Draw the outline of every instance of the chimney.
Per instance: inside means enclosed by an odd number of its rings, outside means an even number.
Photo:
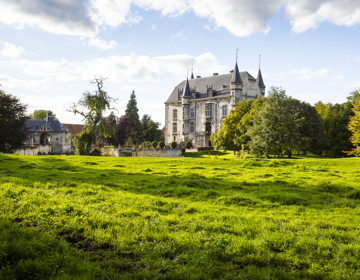
[[[219,74],[217,73],[213,73],[213,76],[217,76]]]
[[[233,73],[234,71],[235,70],[230,70],[230,73]]]
[[[196,78],[201,78],[201,76],[196,76]]]
[[[47,112],[46,121],[48,123],[50,123],[52,120],[52,114],[49,110],[49,112]]]

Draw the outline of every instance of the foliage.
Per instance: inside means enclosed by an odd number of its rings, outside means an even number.
[[[338,104],[332,105],[334,104],[328,103],[326,103],[326,104],[320,101],[316,103],[315,104],[315,108],[322,119],[324,124],[324,127],[327,134],[329,130],[330,123],[334,117],[338,114],[342,112],[342,109],[340,105]]]
[[[126,141],[124,145],[127,146],[132,146],[134,144],[133,140],[131,136],[129,136]]]
[[[52,113],[52,120],[58,120],[55,114],[50,110],[42,109],[38,109],[40,110],[34,110],[34,112],[33,113],[29,115],[29,120],[46,120],[47,113],[50,112]]]
[[[44,156],[40,157],[13,155],[0,155],[0,169],[2,174],[0,184],[1,217],[0,224],[0,279],[137,279],[360,279],[360,273],[358,268],[360,243],[359,226],[359,178],[360,158],[330,159],[316,156],[312,157],[299,156],[297,160],[242,160],[227,153],[215,151],[209,160],[205,153],[199,153],[204,158],[116,158]]]
[[[334,117],[330,122],[328,136],[330,149],[330,153],[332,157],[342,157],[346,155],[348,151],[352,151],[352,144],[350,140],[351,134],[348,128],[349,120],[353,113],[350,109],[346,109],[346,110],[339,114]]]
[[[73,141],[76,138],[82,138],[82,141],[86,141],[86,150],[85,154],[89,156],[92,143],[96,144],[97,140],[96,136],[108,138],[112,137],[115,133],[115,129],[109,125],[108,119],[104,115],[107,110],[111,110],[111,103],[116,101],[108,95],[106,91],[103,90],[104,82],[106,79],[100,76],[99,78],[95,77],[89,84],[96,84],[97,90],[92,93],[86,91],[81,98],[77,104],[73,104],[68,110],[68,111],[81,115],[84,119],[85,125],[81,133],[72,137]]]
[[[293,105],[296,109],[298,115],[299,123],[299,127],[298,127],[300,135],[296,145],[298,150],[300,150],[304,153],[309,152],[321,155],[327,146],[327,139],[322,118],[318,113],[316,109],[308,103],[299,101],[300,100],[292,99],[290,101],[294,103]]]
[[[229,116],[225,118],[222,122],[222,127],[218,133],[211,135],[211,142],[216,150],[220,148],[227,150],[232,150],[237,151],[241,149],[242,145],[247,146],[250,139],[248,132],[249,127],[252,126],[252,119],[255,115],[257,110],[262,107],[264,102],[264,98],[259,98],[254,101],[250,100],[239,101],[236,105],[235,110],[230,112]]]
[[[165,146],[165,142],[163,141],[159,141],[158,146],[158,148],[163,149]]]
[[[185,144],[185,148],[187,149],[191,149],[192,147],[192,142],[191,141],[187,141]]]
[[[360,156],[360,99],[358,99],[354,104],[354,108],[351,110],[354,112],[354,116],[351,116],[349,120],[348,127],[349,130],[352,134],[350,138],[351,143],[352,141],[353,147],[351,151],[344,151],[349,155],[351,155]]]
[[[278,157],[283,153],[288,153],[293,150],[297,146],[300,136],[299,129],[300,121],[293,98],[286,97],[285,90],[279,87],[271,87],[265,100],[264,104],[260,109],[256,111],[256,115],[253,119],[253,126],[249,128],[248,134],[251,138],[250,145],[251,152],[254,154],[267,155],[274,153],[276,153]]]
[[[350,93],[350,96],[347,97],[348,102],[355,105],[355,104],[359,99],[360,101],[360,88],[356,89],[353,89],[355,90]]]
[[[157,141],[153,141],[151,144],[152,148],[154,148],[154,149],[158,146],[158,142]]]
[[[208,147],[197,147],[197,151],[200,152],[209,151],[213,151],[214,149],[214,147],[210,146],[206,146]]]
[[[143,139],[149,141],[159,141],[163,140],[161,138],[162,132],[160,128],[159,130],[160,124],[159,122],[155,122],[152,120],[150,115],[146,114],[144,114],[141,120],[141,124],[142,134]]]
[[[138,132],[134,134],[136,142],[142,140],[136,138],[141,137],[142,133],[142,129],[138,112],[139,110],[138,111],[136,96],[134,90],[133,90],[130,96],[130,99],[126,105],[125,116],[127,116],[129,120],[135,124],[135,131]]]
[[[19,148],[23,146],[23,142],[27,139],[26,116],[25,114],[27,105],[20,103],[20,99],[10,94],[6,94],[0,89],[0,153],[10,149],[14,149]]]
[[[98,148],[93,148],[90,154],[90,156],[101,156],[101,150]]]
[[[75,147],[75,154],[78,155],[85,155],[87,142],[86,136],[88,135],[84,134],[79,134],[71,137],[72,142],[74,147]]]
[[[173,149],[175,149],[177,146],[177,142],[173,141],[170,143],[170,147]]]

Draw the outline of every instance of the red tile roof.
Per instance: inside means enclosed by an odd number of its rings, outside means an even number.
[[[66,127],[69,131],[71,131],[73,135],[79,134],[82,130],[84,126],[85,125],[75,124],[66,124],[62,123],[62,125]]]

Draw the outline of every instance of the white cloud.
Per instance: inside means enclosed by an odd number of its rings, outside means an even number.
[[[100,38],[91,38],[88,43],[88,45],[93,46],[95,46],[102,49],[108,50],[113,48],[118,44],[114,41],[110,41],[108,42],[104,40],[103,40]]]
[[[345,79],[345,77],[343,75],[339,74],[340,75],[336,75],[335,78],[336,80],[341,81]]]
[[[164,16],[176,17],[187,12],[194,12],[196,16],[209,19],[215,23],[217,27],[223,27],[236,36],[243,37],[259,32],[266,34],[272,29],[267,22],[285,6],[285,16],[290,19],[293,32],[302,32],[312,28],[316,28],[322,22],[330,22],[337,25],[352,26],[360,23],[360,9],[359,0],[255,0],[251,1],[245,0],[174,0],[170,1],[165,0],[63,0],[0,0],[0,22],[22,29],[26,26],[36,26],[47,32],[88,37],[95,37],[101,28],[112,27],[114,28],[122,24],[132,24],[140,22],[142,18],[136,11],[137,7],[147,10],[158,10]]]
[[[49,86],[48,85],[49,80],[45,78],[46,79],[40,80],[22,80],[13,78],[9,76],[0,74],[1,85],[5,88],[10,88],[19,87],[29,89],[45,89]]]
[[[297,79],[303,80],[317,78],[325,78],[328,73],[329,73],[329,69],[325,68],[314,71],[310,71],[310,69],[306,69],[300,70],[295,69],[290,71],[279,74],[280,76],[287,75],[295,75]]]
[[[360,7],[359,0],[289,0],[286,7],[285,13],[287,17],[291,19],[292,29],[295,32],[302,32],[312,28],[317,28],[321,22],[330,22],[337,25],[352,26],[360,23]]]
[[[25,49],[21,47],[16,47],[16,45],[6,42],[2,45],[4,45],[4,48],[0,53],[2,56],[7,57],[16,58],[24,54],[26,54]]]
[[[151,27],[154,31],[156,29],[156,25],[152,25]]]
[[[180,31],[182,32],[178,32],[177,34],[172,36],[172,38],[177,38],[183,36],[183,32],[185,31]]]
[[[142,82],[154,82],[162,80],[168,75],[172,75],[181,78],[186,77],[187,70],[192,64],[196,68],[199,75],[209,75],[214,72],[223,72],[228,66],[221,65],[213,54],[209,53],[205,53],[196,57],[185,54],[155,57],[143,56],[114,56],[70,63],[66,59],[59,62],[50,61],[38,62],[27,60],[1,61],[0,65],[9,69],[14,68],[22,69],[23,72],[29,75],[47,78],[56,78],[56,80],[61,82],[70,81],[81,79],[87,80],[92,79],[94,75],[101,75],[108,78],[111,82],[131,81]]]

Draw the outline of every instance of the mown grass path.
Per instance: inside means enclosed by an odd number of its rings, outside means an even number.
[[[232,156],[219,154],[218,157],[163,159],[157,158],[119,158],[101,157],[0,155],[0,251],[0,279],[360,279],[360,209],[358,205],[360,198],[360,158],[339,159],[305,158],[287,160],[242,160]]]

